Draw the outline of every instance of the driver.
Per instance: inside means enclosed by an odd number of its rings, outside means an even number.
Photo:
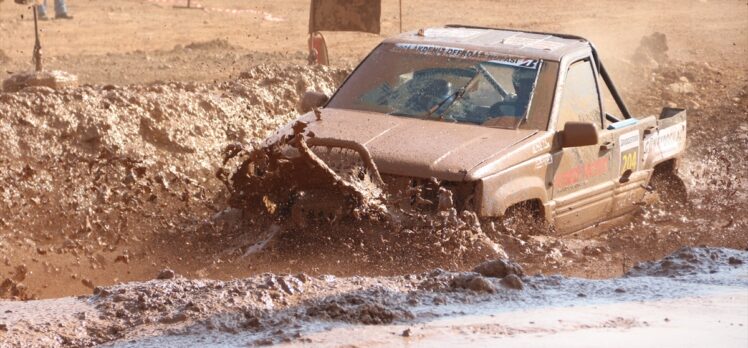
[[[523,116],[529,103],[531,94],[535,80],[536,74],[535,70],[524,68],[516,68],[512,75],[512,81],[516,95],[515,106],[515,112],[514,116],[519,117]]]
[[[514,88],[514,96],[508,98],[493,105],[489,113],[493,117],[509,117],[520,118],[524,115],[527,108],[535,80],[536,73],[533,69],[519,68],[515,68],[512,73],[512,84]]]

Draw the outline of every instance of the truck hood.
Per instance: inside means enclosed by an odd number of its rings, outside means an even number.
[[[313,114],[306,114],[301,120],[308,123],[307,129],[317,137],[350,140],[366,145],[381,173],[427,178],[434,177],[439,179],[457,181],[464,180],[467,172],[492,157],[534,135],[538,131],[532,130],[508,130],[472,125],[451,123],[366,112],[328,108],[323,110],[321,120],[316,120]]]

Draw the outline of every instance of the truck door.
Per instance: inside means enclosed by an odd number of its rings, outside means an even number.
[[[552,183],[553,199],[555,203],[555,226],[560,233],[572,232],[584,228],[602,220],[610,215],[613,202],[614,176],[613,156],[616,146],[611,134],[603,130],[601,102],[595,70],[590,57],[571,63],[561,86],[561,95],[556,126],[557,131],[562,130],[567,122],[573,121],[593,123],[598,129],[599,143],[595,145],[562,149],[557,143],[554,147],[553,161],[555,170]]]
[[[611,217],[616,217],[624,215],[636,209],[638,203],[643,200],[646,185],[652,170],[645,167],[645,148],[643,138],[655,132],[657,124],[656,118],[652,117],[623,119],[623,113],[614,102],[609,87],[602,83],[604,114],[611,116],[604,118],[604,132],[608,133],[615,148],[612,152],[611,165],[614,172],[614,182],[616,186],[614,190],[614,197]]]

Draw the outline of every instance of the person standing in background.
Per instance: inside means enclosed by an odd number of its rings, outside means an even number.
[[[55,14],[55,19],[72,19],[74,18],[67,13],[67,7],[64,0],[54,0]],[[49,17],[47,15],[47,0],[43,0],[43,2],[38,5],[38,12],[40,20],[49,20]]]

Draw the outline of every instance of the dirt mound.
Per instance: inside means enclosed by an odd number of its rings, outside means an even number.
[[[437,271],[396,277],[371,278],[367,277],[339,278],[329,275],[314,277],[305,274],[289,275],[266,274],[232,281],[192,280],[174,274],[168,279],[158,279],[144,282],[94,288],[92,296],[81,297],[77,300],[88,305],[73,310],[67,315],[45,320],[44,329],[39,331],[34,320],[15,321],[9,326],[10,334],[4,342],[16,345],[18,338],[25,337],[36,344],[46,344],[70,346],[87,346],[158,333],[188,334],[218,332],[229,333],[248,332],[256,334],[256,342],[300,339],[301,322],[343,323],[374,325],[406,322],[416,318],[415,308],[420,304],[439,305],[463,303],[476,296],[483,299],[489,295],[507,297],[515,290],[503,288],[499,279],[480,276],[475,273]]]
[[[121,87],[112,85],[60,90],[38,88],[0,94],[0,144],[5,150],[0,156],[0,224],[5,232],[0,237],[3,261],[8,265],[28,264],[33,274],[24,283],[34,288],[51,287],[56,294],[76,293],[87,284],[109,283],[101,269],[109,266],[129,268],[130,262],[157,263],[149,258],[182,258],[181,251],[164,245],[173,242],[190,246],[210,244],[211,235],[223,235],[223,231],[215,231],[212,217],[225,208],[222,184],[213,176],[221,164],[220,152],[227,143],[248,143],[260,140],[276,128],[296,117],[295,106],[300,94],[311,88],[329,93],[346,74],[345,70],[294,66],[257,66],[238,80],[216,84],[162,83],[145,86]],[[42,274],[61,274],[79,285],[56,287],[54,282],[41,279]],[[176,242],[173,236],[192,233],[189,238]],[[54,263],[31,261],[39,257]]]
[[[474,294],[481,294],[481,290],[454,284],[466,276],[477,277],[489,285],[499,281],[468,274],[436,271],[418,275],[384,278],[338,278],[328,275],[317,277],[300,274],[295,276],[268,274],[233,281],[189,280],[180,276],[170,279],[95,288],[93,296],[79,298],[92,306],[63,317],[58,317],[46,323],[54,325],[39,332],[32,321],[17,322],[10,326],[11,333],[5,343],[16,344],[15,338],[29,337],[37,344],[51,344],[54,337],[67,346],[85,346],[145,335],[164,330],[174,333],[188,334],[213,331],[226,333],[249,332],[257,333],[260,341],[299,338],[297,323],[314,321],[355,323],[374,325],[412,320],[416,315],[409,309],[421,303],[446,304]]]
[[[195,42],[188,44],[183,47],[186,49],[194,49],[198,50],[211,49],[230,49],[235,48],[225,39],[216,39],[208,41],[200,42]]]
[[[721,269],[737,267],[748,262],[748,255],[744,252],[734,250],[719,248],[701,248],[685,247],[660,260],[640,263],[635,266],[625,275],[631,277],[649,276],[664,277],[672,277],[688,275],[716,273]]]
[[[59,89],[75,87],[78,85],[78,77],[63,71],[53,70],[54,71],[29,72],[16,74],[3,81],[3,91],[8,92],[16,92],[25,88],[44,88]]]
[[[376,288],[371,290],[362,291],[362,293],[347,294],[339,298],[328,298],[308,309],[307,313],[310,317],[318,319],[340,321],[352,323],[359,323],[369,325],[386,324],[407,319],[413,319],[414,315],[408,310],[397,305],[395,301],[380,298],[372,293],[382,291]]]

